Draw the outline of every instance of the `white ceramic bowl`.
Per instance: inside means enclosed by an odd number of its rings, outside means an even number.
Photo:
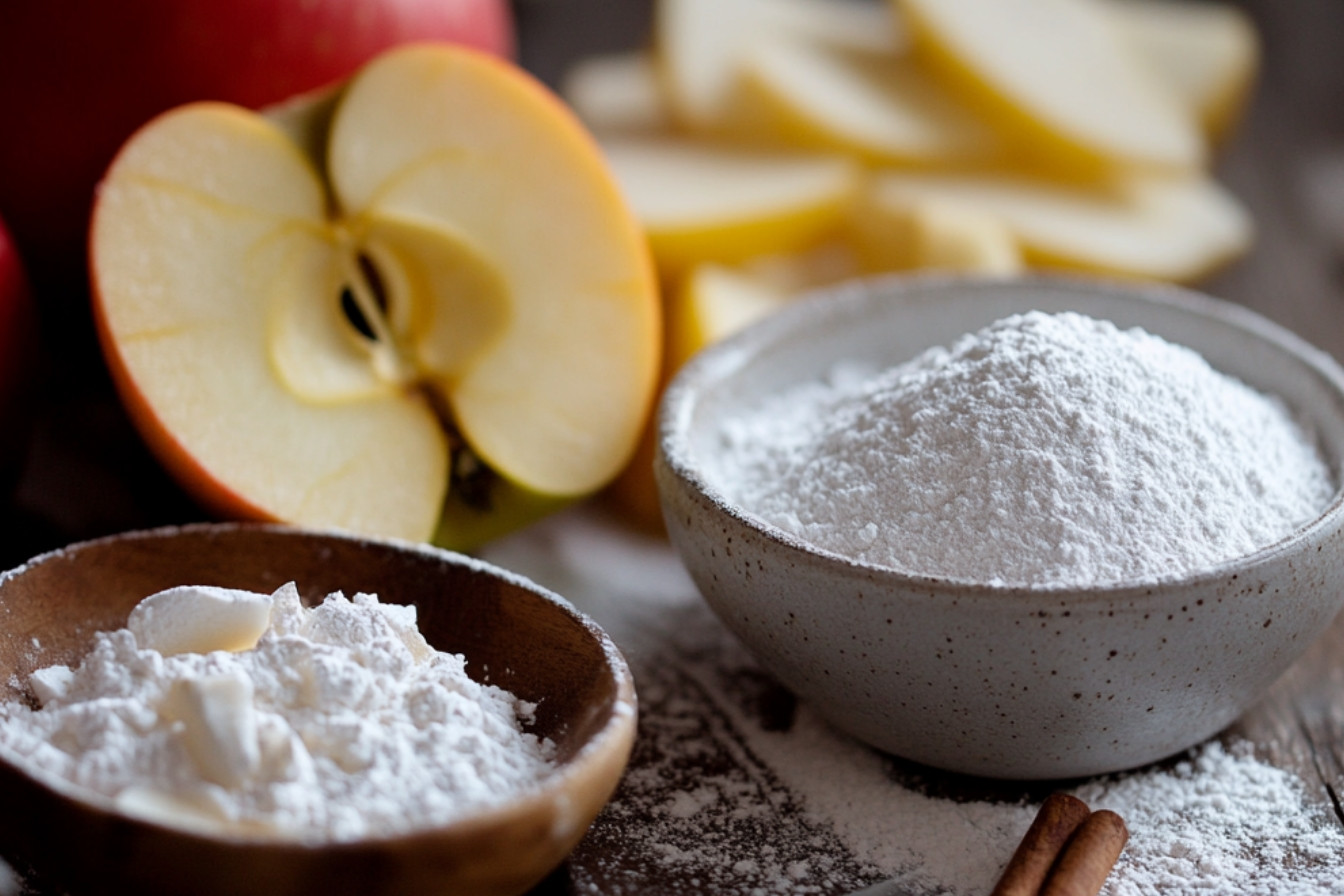
[[[703,472],[718,420],[792,383],[814,378],[842,358],[892,365],[1016,312],[1071,310],[1146,330],[1198,351],[1215,367],[1285,401],[1314,425],[1337,485],[1344,462],[1344,372],[1328,356],[1245,308],[1174,288],[1046,278],[1002,282],[897,278],[852,284],[789,308],[696,356],[675,378],[663,398],[655,470],[670,538],[708,603],[769,671],[834,725],[886,751],[936,767],[984,776],[1029,779],[1074,777],[1130,768],[1168,756],[1213,735],[1240,715],[1309,645],[1344,603],[1344,505],[1338,492],[1322,515],[1287,538],[1245,557],[1178,578],[1064,590],[951,582],[860,563],[810,545],[731,504]]]

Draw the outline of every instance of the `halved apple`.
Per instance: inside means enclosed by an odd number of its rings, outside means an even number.
[[[840,155],[743,149],[665,138],[604,139],[602,145],[614,172],[647,234],[655,258],[664,273],[674,273],[700,262],[734,263],[756,256],[793,251],[810,245],[843,220],[859,186],[859,165]]]
[[[1246,250],[1252,237],[1252,222],[1245,208],[1217,182],[1203,174],[1175,176],[1126,175],[1089,185],[1069,185],[1007,174],[945,174],[889,170],[874,176],[862,213],[874,219],[886,216],[900,223],[919,207],[932,202],[969,210],[998,219],[1019,243],[1029,265],[1079,269],[1119,276],[1189,282],[1206,275]]]
[[[1105,6],[1095,0],[894,0],[903,15],[918,54],[971,102],[983,110],[1003,132],[1018,135],[1018,143],[1054,166],[1069,165],[1084,169],[1132,166],[1190,170],[1200,166],[1205,158],[1204,138],[1189,115],[1161,88],[1157,76],[1147,68]]]
[[[314,159],[281,128],[259,115],[226,104],[196,103],[167,113],[143,127],[121,151],[99,190],[91,236],[94,308],[105,355],[128,410],[166,466],[206,505],[226,515],[326,526],[465,547],[602,486],[621,469],[640,435],[659,372],[660,322],[651,263],[639,229],[592,139],[553,95],[510,64],[459,47],[410,45],[376,58],[329,102],[330,127],[314,132],[323,156]]]

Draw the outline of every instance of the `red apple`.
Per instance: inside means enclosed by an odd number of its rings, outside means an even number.
[[[345,529],[469,549],[599,489],[627,464],[647,418],[659,369],[661,314],[646,239],[595,141],[555,96],[512,63],[458,46],[422,42],[380,53],[341,89],[278,121],[230,104],[197,101],[157,116],[126,143],[99,188],[89,239],[94,318],[113,380],[148,445],[187,490],[219,515]]]
[[[120,145],[145,121],[162,111],[193,99],[217,99],[257,108],[344,78],[380,51],[408,40],[433,39],[460,43],[509,57],[513,51],[513,24],[507,0],[87,0],[5,0],[0,3],[0,106],[5,118],[5,138],[0,141],[0,212],[6,216],[40,293],[51,278],[64,287],[83,286],[82,256],[94,186]]]
[[[37,357],[37,325],[24,271],[14,244],[4,224],[0,220],[0,484],[7,493],[16,480],[26,447],[31,422],[33,378]]]

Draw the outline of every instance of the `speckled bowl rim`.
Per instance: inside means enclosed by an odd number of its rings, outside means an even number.
[[[620,649],[602,627],[566,598],[524,576],[478,558],[425,543],[338,530],[253,522],[199,522],[132,530],[75,542],[37,555],[0,573],[1,583],[35,565],[85,547],[141,538],[170,538],[180,533],[224,533],[247,530],[385,546],[394,550],[415,552],[489,576],[543,598],[570,616],[597,640],[616,686],[611,717],[566,762],[543,777],[536,786],[521,793],[517,798],[477,811],[448,823],[346,840],[209,831],[171,825],[118,811],[109,800],[54,774],[17,764],[0,751],[0,761],[51,791],[95,811],[123,819],[128,823],[163,830],[181,837],[241,848],[314,851],[358,851],[384,845],[471,835],[475,832],[497,828],[549,805],[575,781],[591,773],[591,768],[611,751],[623,749],[622,741],[633,742],[637,717],[637,699],[632,672]]]
[[[1332,408],[1344,426],[1344,370],[1331,356],[1280,325],[1242,305],[1175,285],[1121,281],[1098,276],[1039,274],[1002,280],[942,274],[897,274],[851,281],[809,293],[752,325],[700,351],[679,369],[664,391],[658,407],[656,462],[738,525],[751,530],[793,555],[810,556],[908,588],[1033,603],[1045,598],[1067,596],[1071,603],[1085,605],[1123,598],[1133,600],[1178,588],[1211,583],[1246,573],[1298,551],[1305,543],[1344,527],[1344,443],[1331,465],[1336,493],[1320,514],[1284,537],[1249,554],[1170,577],[1118,580],[1096,584],[1032,585],[984,582],[954,577],[920,574],[855,559],[808,542],[733,503],[692,463],[689,439],[691,412],[707,389],[747,368],[778,341],[800,331],[812,330],[852,317],[879,296],[883,302],[932,301],[941,293],[992,292],[1005,287],[1083,293],[1177,309],[1224,324],[1280,351],[1319,377],[1338,400]],[[1299,415],[1315,423],[1324,409],[1293,407]]]

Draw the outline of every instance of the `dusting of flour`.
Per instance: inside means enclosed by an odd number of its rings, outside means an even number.
[[[989,892],[1039,808],[1044,790],[933,773],[882,754],[837,731],[773,682],[704,604],[669,545],[642,541],[616,522],[582,510],[561,515],[490,547],[491,558],[568,595],[621,643],[640,689],[640,731],[630,769],[612,802],[600,816],[570,869],[572,892],[608,896],[643,896],[647,893],[731,896],[843,896],[885,879],[903,896],[973,896]],[[1248,742],[1230,739],[1208,742],[1173,760],[1131,772],[1075,782],[1069,788],[1093,808],[1110,808],[1125,818],[1132,835],[1103,889],[1103,896],[1206,893],[1223,896],[1338,896],[1344,893],[1344,830],[1317,778],[1308,786],[1298,776],[1261,758]]]
[[[1011,585],[1060,586],[1169,577],[1241,556],[1273,543],[1319,514],[1334,493],[1333,479],[1310,438],[1280,403],[1215,370],[1197,353],[1136,328],[1126,330],[1080,314],[1031,312],[1007,318],[875,375],[848,375],[800,385],[721,425],[721,450],[704,459],[713,482],[736,503],[769,522],[834,553],[917,574]]]
[[[464,657],[433,650],[417,629],[415,607],[378,602],[377,596],[331,594],[317,607],[306,608],[292,583],[272,595],[268,626],[251,649],[165,654],[138,644],[132,628],[97,634],[92,650],[77,668],[53,667],[35,674],[32,688],[44,702],[39,710],[15,702],[0,706],[0,754],[17,765],[131,813],[207,830],[237,830],[319,841],[338,841],[394,834],[449,822],[533,787],[552,767],[553,745],[521,730],[536,708],[495,686],[481,685],[466,675]],[[202,713],[215,738],[194,753],[175,709],[175,695],[185,681],[227,693]],[[215,763],[202,769],[202,754]],[[220,775],[238,777],[220,784]]]

